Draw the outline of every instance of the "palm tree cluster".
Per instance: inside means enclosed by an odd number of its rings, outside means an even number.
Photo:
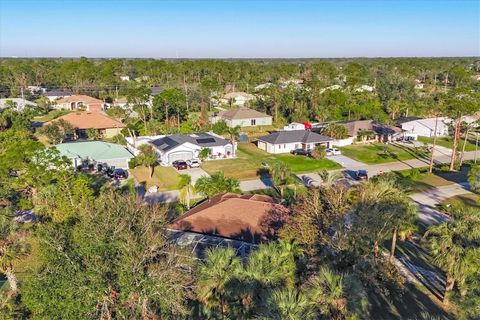
[[[240,186],[239,182],[236,178],[230,177],[225,177],[224,173],[219,171],[214,173],[209,177],[207,176],[203,176],[198,179],[195,184],[195,190],[208,198],[220,193],[229,192],[237,193],[240,192]]]
[[[198,268],[197,298],[200,305],[198,309],[198,316],[213,319],[249,319],[253,318],[268,319],[307,319],[326,318],[330,319],[363,318],[369,317],[369,304],[363,287],[356,277],[351,274],[343,274],[333,271],[325,266],[310,274],[302,273],[301,262],[303,258],[303,253],[295,243],[280,241],[262,245],[250,255],[246,261],[239,259],[232,248],[222,248],[208,251],[205,261],[199,263]]]
[[[460,297],[460,301],[466,301],[476,306],[470,305],[471,311],[480,313],[479,285],[480,273],[480,211],[477,209],[462,207],[454,208],[451,213],[453,220],[444,222],[430,227],[424,235],[424,239],[427,243],[431,251],[433,262],[445,271],[446,275],[446,280],[445,291],[443,299],[444,303],[447,303],[452,292],[456,289]]]

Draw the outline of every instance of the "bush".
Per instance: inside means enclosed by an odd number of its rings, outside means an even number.
[[[209,148],[206,148],[202,149],[199,153],[199,157],[202,161],[206,159],[211,156],[212,150]]]
[[[212,131],[216,134],[221,135],[227,132],[228,127],[225,121],[221,120],[216,123],[212,125]]]
[[[326,156],[326,147],[324,146],[317,146],[313,151],[312,149],[311,156],[315,159],[320,160],[325,158]]]
[[[130,169],[134,169],[137,165],[138,167],[138,164],[136,158],[132,158],[128,163],[128,168]]]
[[[420,176],[421,174],[419,169],[417,168],[412,168],[410,172],[410,176],[413,180],[417,180]]]

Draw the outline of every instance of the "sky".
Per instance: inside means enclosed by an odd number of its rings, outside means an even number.
[[[291,0],[268,1],[260,0],[165,1],[143,0],[82,0],[0,0],[0,56],[37,57],[115,57],[188,58],[287,58],[441,56],[480,56],[480,0],[454,0],[450,1],[434,0],[335,1]]]

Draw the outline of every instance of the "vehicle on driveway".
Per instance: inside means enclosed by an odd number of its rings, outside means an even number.
[[[117,168],[115,169],[109,173],[109,177],[113,179],[124,179],[128,178],[128,172],[125,170],[121,168]]]
[[[341,155],[341,151],[339,149],[335,148],[328,148],[324,151],[326,151],[326,155],[329,156],[337,155]]]
[[[178,170],[184,170],[188,169],[188,165],[186,161],[182,160],[177,160],[172,163],[173,167],[177,169]]]
[[[197,159],[191,159],[186,161],[189,167],[192,168],[196,168],[200,167],[200,161]]]
[[[298,155],[311,156],[311,150],[301,149],[295,149],[290,152],[294,155]]]
[[[356,174],[355,176],[356,180],[368,180],[368,174],[367,170],[359,170],[355,172],[357,173]]]

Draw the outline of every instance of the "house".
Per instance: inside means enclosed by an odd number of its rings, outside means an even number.
[[[94,112],[98,112],[104,109],[104,101],[89,96],[83,95],[73,95],[66,97],[62,98],[56,101],[55,109],[61,109],[74,111],[76,110]]]
[[[358,87],[353,91],[358,92],[374,92],[375,90],[375,88],[371,86],[367,85],[362,85]]]
[[[33,102],[26,100],[22,98],[1,98],[0,101],[0,110],[10,107],[14,107],[17,111],[19,111],[23,110],[26,106],[35,107],[37,106],[37,104]]]
[[[237,106],[243,106],[249,101],[256,99],[255,95],[243,92],[232,92],[225,94],[221,99],[220,97],[219,102],[223,104],[229,104]]]
[[[342,88],[343,87],[337,84],[334,85],[331,85],[331,86],[320,89],[319,92],[321,94],[326,91],[329,90],[341,90]]]
[[[337,124],[343,125],[347,130],[348,138],[335,141],[334,145],[339,146],[343,146],[351,144],[355,141],[362,142],[388,142],[398,140],[403,138],[403,130],[398,127],[374,123],[374,120],[355,120],[351,121],[342,121]]]
[[[213,133],[198,133],[196,134],[175,134],[156,139],[149,142],[157,152],[159,161],[162,165],[170,165],[177,160],[188,160],[198,158],[201,150],[207,148],[211,149],[211,158],[214,159],[231,158],[234,154],[234,147],[231,141]]]
[[[254,88],[255,91],[259,91],[270,87],[274,84],[270,82],[265,82],[267,83],[263,83],[256,86]]]
[[[110,138],[116,135],[121,133],[121,131],[125,126],[123,123],[100,112],[73,112],[50,121],[46,123],[47,125],[59,120],[62,119],[71,124],[75,130],[74,136],[77,138],[84,138],[88,137],[87,130],[92,129],[97,130],[100,135],[105,138]]]
[[[234,127],[238,126],[243,127],[255,126],[266,125],[272,125],[272,117],[264,113],[251,109],[244,107],[239,107],[221,111],[216,112],[211,116],[210,121],[212,123],[216,123],[221,120],[225,121],[228,127]]]
[[[130,81],[130,77],[127,75],[122,75],[124,76],[120,76],[120,80],[123,81]]]
[[[72,96],[73,94],[71,91],[67,90],[49,90],[42,94],[50,100],[50,101],[54,101],[61,98],[64,98]]]
[[[306,130],[293,130],[291,131],[278,131],[265,136],[263,136],[257,139],[257,147],[269,153],[277,154],[280,153],[288,153],[296,149],[311,150],[320,145],[330,148],[334,139]]]
[[[27,86],[26,90],[27,89],[31,94],[44,94],[46,91],[46,89],[40,86],[33,85]]]
[[[55,146],[57,150],[59,150],[61,156],[65,156],[71,160],[74,167],[76,168],[80,165],[87,163],[96,165],[97,164],[105,164],[111,167],[128,169],[128,163],[134,156],[121,145],[99,141],[88,141],[84,142],[72,142],[59,144]]]
[[[445,136],[449,134],[449,125],[448,125],[451,121],[451,119],[446,117],[438,117],[438,122],[436,117],[429,118],[405,117],[397,119],[397,124],[402,128],[405,133],[405,136],[411,139],[416,140],[418,136],[430,137],[439,136]],[[437,125],[437,130],[435,135],[435,125]]]
[[[308,129],[312,129],[312,124],[311,124],[307,122],[300,123],[294,122],[284,126],[283,130],[285,131],[304,130]]]
[[[422,80],[416,79],[415,78],[415,83],[414,88],[418,90],[424,89],[424,82]]]
[[[248,195],[239,195],[231,193],[223,193],[215,196],[201,203],[173,221],[167,228],[179,232],[194,233],[215,238],[223,238],[255,244],[268,241],[276,237],[278,231],[286,221],[289,215],[289,210],[285,207],[277,203],[269,196],[252,194]]]

